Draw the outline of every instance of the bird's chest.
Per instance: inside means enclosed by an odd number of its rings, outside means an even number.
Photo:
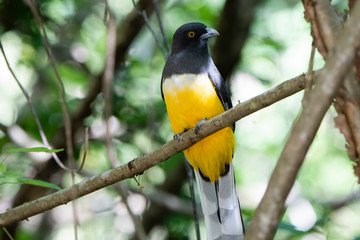
[[[205,118],[209,119],[223,112],[224,109],[217,95],[213,85],[207,74],[195,75],[197,74],[184,74],[180,75],[174,75],[171,77],[164,80],[162,88],[166,106],[168,111],[169,119],[173,129],[176,134],[185,130],[195,127],[197,123]]]

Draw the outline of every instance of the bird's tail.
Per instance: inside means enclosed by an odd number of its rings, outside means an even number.
[[[236,190],[234,174],[232,163],[230,163],[229,170],[225,176],[221,176],[217,182],[211,182],[204,179],[199,172],[195,171],[196,178],[200,195],[202,208],[205,220],[207,239],[211,240],[215,239],[220,240],[240,240],[244,239],[244,229],[240,206]]]

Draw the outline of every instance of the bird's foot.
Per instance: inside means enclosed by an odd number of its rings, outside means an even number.
[[[206,121],[207,121],[207,118],[204,119],[197,123],[197,125],[195,127],[194,131],[196,135],[198,135],[202,124]]]
[[[174,135],[173,138],[179,142],[180,142],[180,138],[183,133],[187,131],[188,131],[188,129],[184,129],[184,131]]]
[[[176,134],[172,137],[179,142],[180,142],[180,136],[184,133],[182,132],[178,134]]]

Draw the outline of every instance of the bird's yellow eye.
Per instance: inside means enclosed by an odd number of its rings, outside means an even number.
[[[188,36],[191,38],[192,38],[196,35],[195,34],[193,31],[189,31],[191,32],[188,32]]]

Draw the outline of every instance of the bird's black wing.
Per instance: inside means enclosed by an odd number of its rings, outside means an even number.
[[[221,102],[225,110],[225,111],[233,107],[230,96],[229,92],[221,75],[216,67],[212,61],[211,62],[208,67],[208,75],[210,79]],[[232,127],[233,131],[235,131],[235,122]]]

